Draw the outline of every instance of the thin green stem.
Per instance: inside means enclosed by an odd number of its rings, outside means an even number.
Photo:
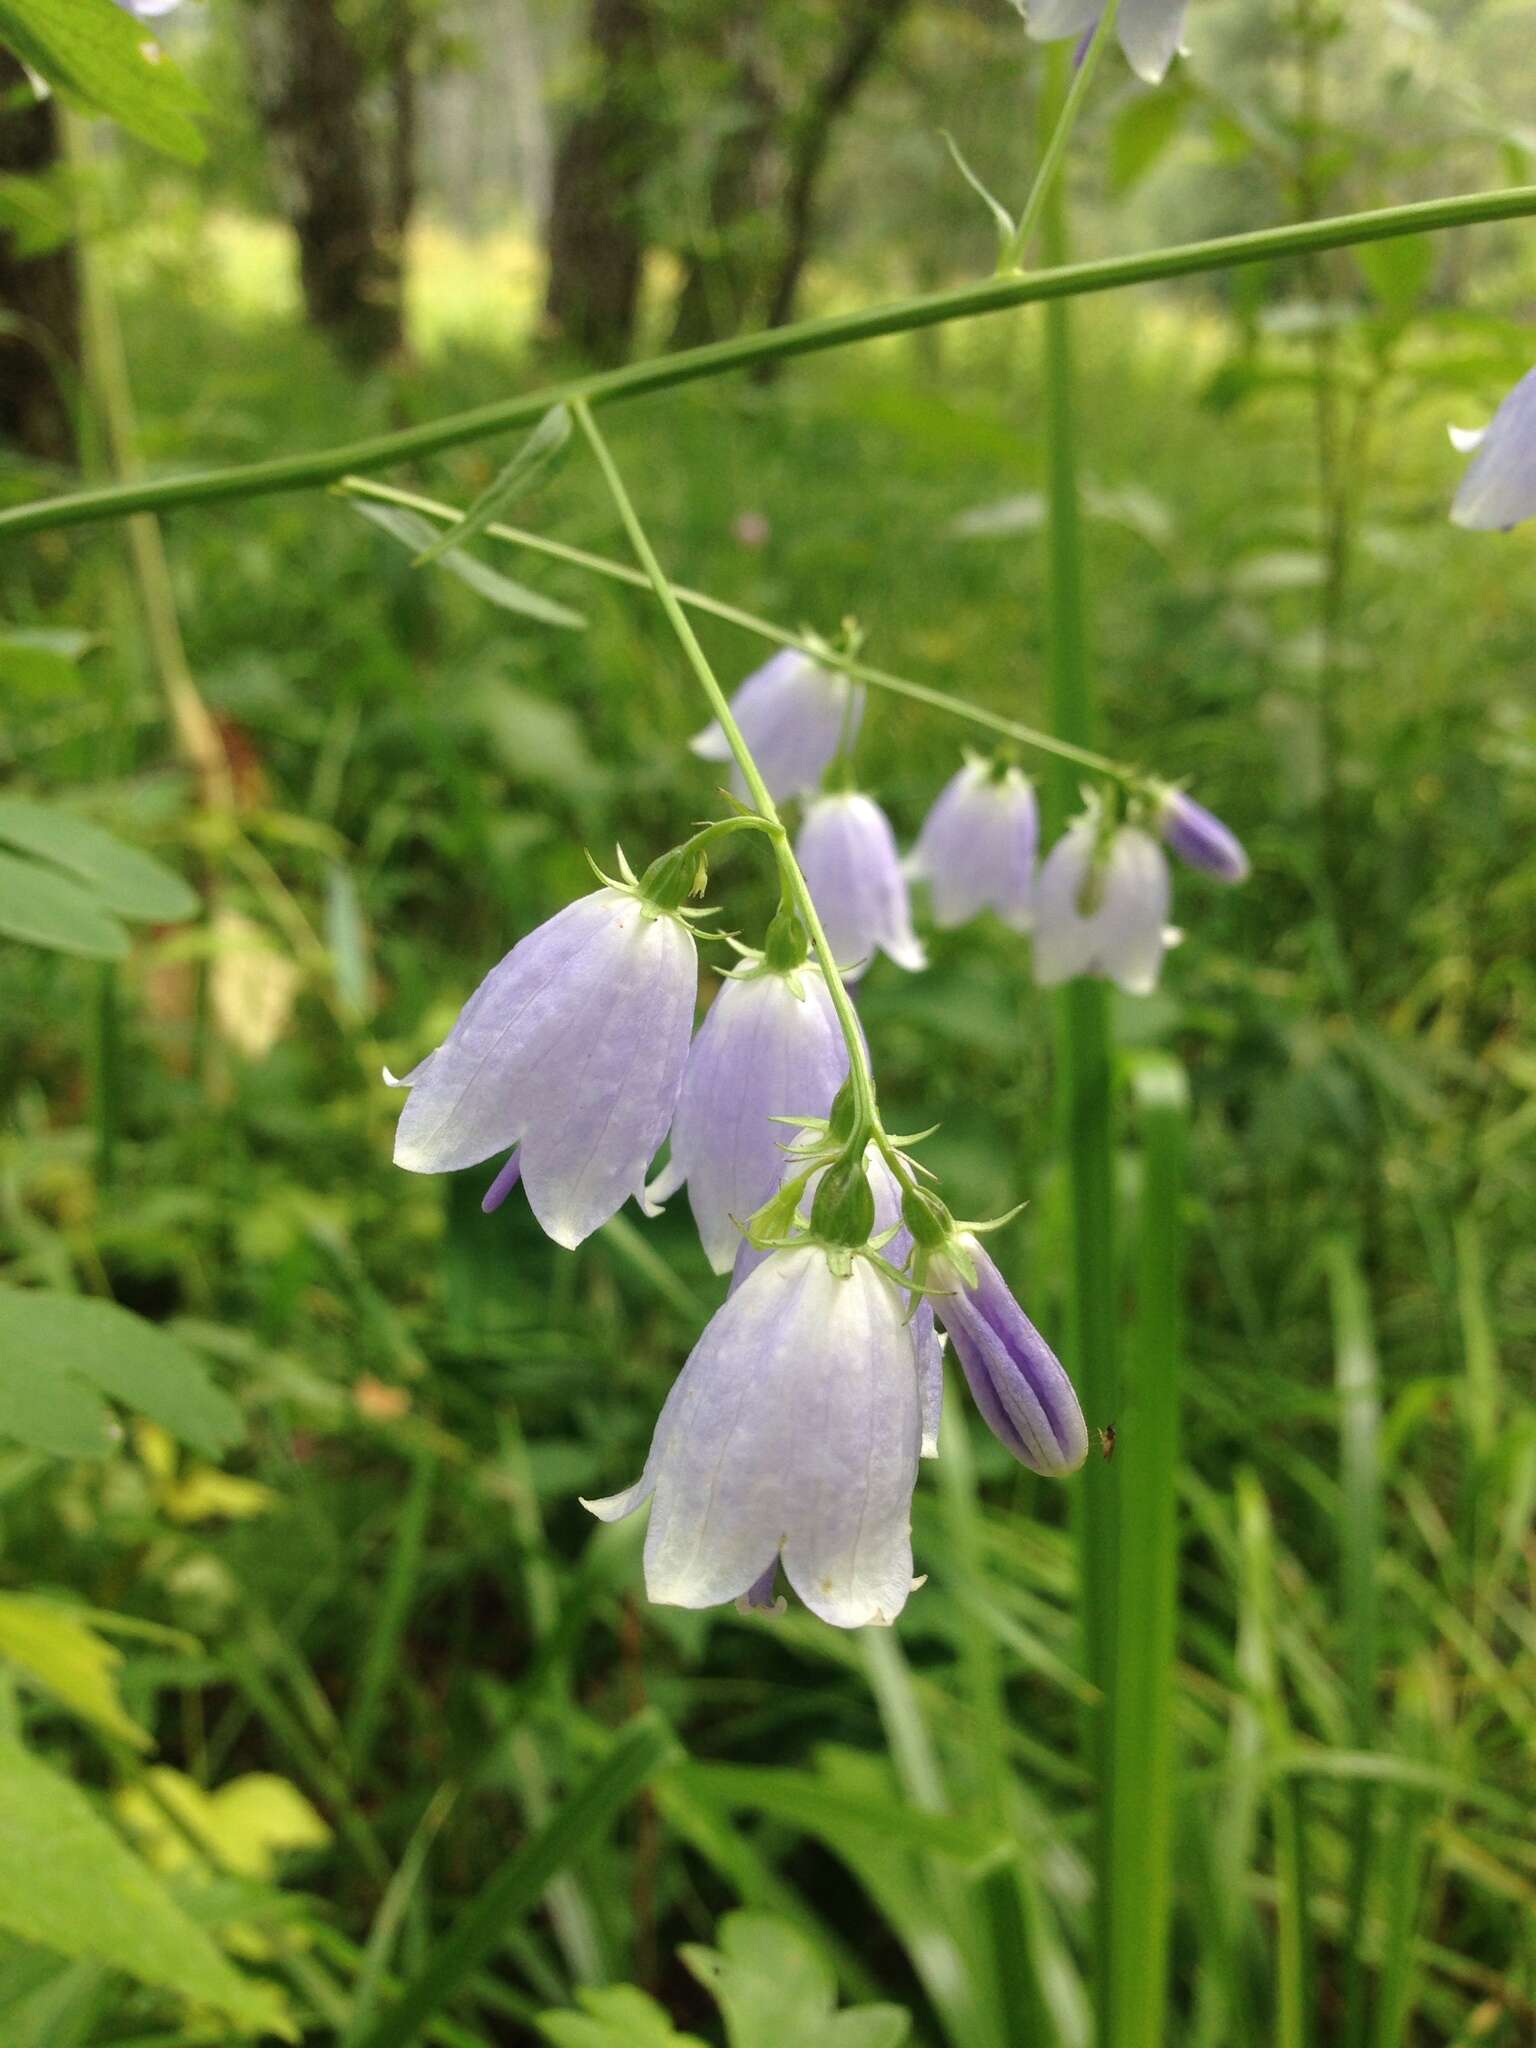
[[[13,535],[110,518],[137,510],[169,508],[330,484],[351,471],[375,469],[534,423],[556,404],[581,399],[593,404],[637,397],[766,363],[1030,305],[1400,237],[1536,215],[1536,185],[1501,192],[1464,195],[1268,229],[1020,275],[998,277],[882,306],[823,317],[623,366],[386,435],[296,456],[64,495],[0,511],[0,534]]]
[[[772,643],[802,653],[867,685],[953,715],[1004,737],[1131,787],[1147,780],[1143,771],[957,696],[880,669],[836,650],[818,637],[792,631],[737,606],[675,583],[672,591],[680,605],[738,627]],[[506,524],[492,523],[485,530],[486,535],[636,588],[652,587],[645,573],[604,556]],[[457,508],[417,494],[359,477],[345,477],[336,488],[343,494],[396,505],[449,525],[463,516]]]
[[[800,916],[822,970],[847,1048],[859,1127],[886,1149],[879,1121],[874,1080],[860,1026],[837,963],[772,796],[730,708],[730,704],[653,549],[609,449],[584,399],[576,398],[572,412],[598,464],[630,542],[719,723],[757,811],[773,843],[782,885]]]
[[[1000,272],[1022,272],[1027,250],[1055,187],[1073,129],[1116,21],[1121,0],[1108,0],[1068,89],[1012,239],[1002,253],[999,265]]]

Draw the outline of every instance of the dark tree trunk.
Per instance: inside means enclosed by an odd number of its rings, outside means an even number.
[[[591,0],[589,19],[589,82],[563,131],[554,162],[548,241],[547,321],[571,347],[598,361],[617,361],[627,353],[634,334],[645,249],[641,185],[660,126],[655,113],[654,24],[652,0]]]
[[[73,383],[80,360],[79,303],[73,252],[68,242],[36,255],[21,255],[13,235],[0,231],[0,438],[36,458],[65,463],[74,455]],[[49,171],[60,159],[55,102],[36,102],[21,67],[8,51],[0,50],[0,175],[35,176]]]
[[[375,178],[364,102],[368,72],[361,52],[338,11],[337,0],[270,0],[255,28],[267,127],[280,150],[287,188],[287,207],[299,244],[302,289],[308,316],[351,361],[371,365],[397,350],[402,338],[401,255],[390,214],[398,214],[399,187],[387,194]]]
[[[763,305],[774,234],[773,156],[779,108],[758,49],[761,16],[756,1],[747,17],[726,25],[726,60],[735,55],[732,97],[736,118],[721,143],[710,178],[705,231],[691,252],[675,310],[671,344],[678,349],[694,346],[740,331]]]
[[[794,314],[797,295],[814,237],[816,193],[839,118],[848,110],[875,64],[890,34],[910,4],[910,0],[860,0],[849,9],[840,44],[830,67],[806,101],[788,141],[790,165],[784,200],[786,239],[769,300],[768,325],[788,324]]]

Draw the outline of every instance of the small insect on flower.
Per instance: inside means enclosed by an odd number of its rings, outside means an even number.
[[[1487,428],[1479,430],[1450,429],[1450,437],[1457,450],[1474,455],[1453,501],[1450,517],[1454,523],[1466,529],[1507,531],[1536,514],[1536,372],[1533,368],[1505,397]]]
[[[395,1162],[410,1172],[433,1173],[462,1169],[516,1148],[492,1184],[484,1206],[494,1209],[520,1178],[538,1223],[558,1243],[573,1248],[643,1188],[647,1167],[668,1133],[682,1084],[697,990],[697,949],[683,918],[647,899],[637,885],[611,884],[572,903],[514,947],[472,994],[443,1044],[395,1085],[411,1089],[396,1134]]]
[[[1167,785],[1157,788],[1155,818],[1162,840],[1190,866],[1220,881],[1231,884],[1243,883],[1251,872],[1245,849],[1226,825],[1210,811],[1182,790]]]
[[[745,1598],[768,1604],[776,1560],[806,1606],[828,1623],[845,1628],[893,1622],[912,1589],[911,1506],[922,1436],[917,1367],[903,1293],[872,1261],[809,1243],[773,1252],[727,1299],[710,1321],[663,1406],[641,1479],[624,1493],[584,1504],[603,1521],[617,1521],[654,1496],[644,1550],[647,1594],[655,1602],[701,1609]]]
[[[1104,837],[1098,816],[1093,812],[1071,824],[1043,863],[1036,894],[1033,973],[1040,986],[1053,986],[1079,975],[1094,975],[1114,982],[1129,994],[1148,995],[1156,986],[1167,941],[1171,889],[1167,861],[1157,841],[1139,827],[1123,825]]]
[[[961,924],[990,909],[1015,930],[1027,931],[1031,926],[1039,830],[1038,809],[1032,785],[1016,766],[999,767],[974,757],[950,780],[930,810],[905,868],[910,878],[929,883],[934,921],[944,930]]]
[[[1113,1458],[1117,1440],[1116,1425],[1109,1424],[1099,1429],[1098,1434],[1102,1458],[1108,1463]]]
[[[741,1223],[778,1191],[790,1132],[776,1117],[825,1118],[849,1068],[847,1049],[820,968],[808,961],[779,972],[755,954],[725,980],[691,1046],[671,1136],[671,1160],[647,1191],[648,1203],[662,1202],[685,1184],[707,1258],[717,1273],[729,1272],[741,1241]]]
[[[1115,26],[1126,59],[1140,78],[1153,85],[1162,81],[1174,57],[1182,48],[1188,0],[1122,0]],[[1104,12],[1104,0],[1013,0],[1026,21],[1027,31],[1033,40],[1050,41],[1092,34]]]
[[[926,953],[913,928],[908,887],[891,824],[882,809],[867,795],[849,791],[821,796],[808,806],[796,842],[796,855],[834,955],[847,981],[861,977],[879,949],[905,970],[916,971],[927,966]]]
[[[803,653],[786,648],[742,681],[731,701],[731,711],[775,802],[814,792],[835,756],[853,745],[862,720],[865,693],[842,674],[828,670]],[[712,722],[690,741],[691,751],[705,760],[724,763],[734,758],[719,722]],[[748,794],[738,766],[732,766],[732,787],[739,798]]]

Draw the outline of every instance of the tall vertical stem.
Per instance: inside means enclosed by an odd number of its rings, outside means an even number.
[[[1112,1041],[1107,988],[1100,980],[1069,980],[1054,1000],[1060,1130],[1069,1184],[1071,1263],[1067,1303],[1067,1350],[1090,1425],[1111,1425],[1118,1407],[1117,1296],[1113,1203]],[[1059,300],[1045,307],[1045,437],[1047,454],[1049,676],[1051,723],[1059,737],[1092,747],[1098,732],[1098,706],[1087,635],[1083,542],[1074,415],[1072,314]],[[1076,1498],[1086,1672],[1103,1697],[1093,1732],[1093,1758],[1099,1791],[1097,1933],[1098,2039],[1104,2045],[1114,2040],[1108,1961],[1112,1924],[1110,1900],[1113,1794],[1118,1474],[1111,1461],[1092,1458]],[[1065,208],[1059,181],[1050,188],[1041,223],[1046,260],[1051,266],[1068,260]],[[1058,827],[1076,802],[1076,778],[1068,763],[1056,762],[1048,786],[1049,807]],[[1069,88],[1070,51],[1062,44],[1052,50],[1051,101],[1059,106]]]

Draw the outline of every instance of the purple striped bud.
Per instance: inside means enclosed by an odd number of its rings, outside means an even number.
[[[957,1239],[959,1257],[940,1249],[926,1261],[925,1284],[941,1290],[934,1298],[935,1311],[951,1341],[976,1404],[989,1428],[1018,1461],[1047,1476],[1063,1476],[1081,1466],[1088,1449],[1087,1431],[1075,1391],[1057,1357],[1014,1298],[1000,1272],[975,1237],[967,1234]],[[967,1259],[975,1272],[974,1284],[962,1268]]]
[[[987,762],[972,758],[946,786],[931,809],[905,866],[909,877],[929,883],[934,920],[940,928],[953,928],[990,909],[1018,932],[1031,928],[1039,824],[1034,788],[1020,770],[1010,766],[999,776]]]
[[[796,855],[833,952],[846,980],[856,980],[869,966],[877,949],[885,952],[897,965],[914,972],[926,966],[926,954],[913,929],[908,886],[889,819],[872,798],[854,791],[821,796],[808,806],[796,842]]]
[[[1468,529],[1507,531],[1536,514],[1536,372],[1533,368],[1506,396],[1486,430],[1476,431],[1451,428],[1451,439],[1459,451],[1474,454],[1453,501],[1450,517],[1455,524]]]
[[[1182,790],[1166,787],[1159,791],[1156,821],[1163,840],[1187,864],[1223,882],[1236,885],[1246,880],[1251,872],[1247,854],[1238,839],[1221,820]]]
[[[865,693],[844,675],[827,670],[799,651],[783,650],[744,680],[731,700],[731,710],[775,802],[815,792],[833,758],[856,739],[863,715]],[[693,753],[708,761],[727,762],[733,758],[719,722],[712,722],[689,742]],[[748,794],[738,768],[732,768],[732,788],[740,798]]]

